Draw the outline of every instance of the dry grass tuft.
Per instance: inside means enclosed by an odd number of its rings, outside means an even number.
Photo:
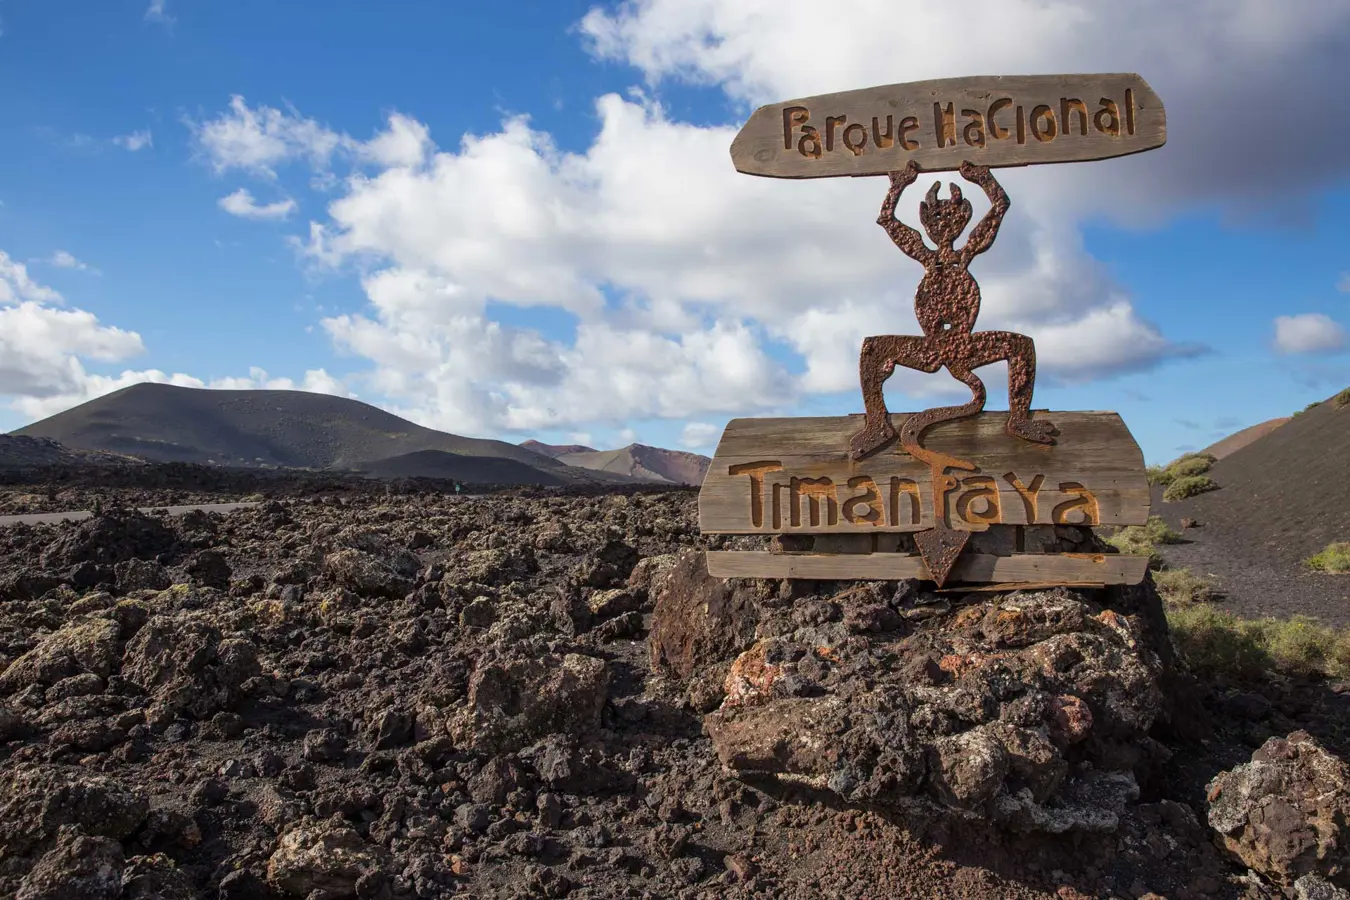
[[[1307,559],[1304,564],[1315,570],[1332,574],[1345,574],[1350,573],[1350,542],[1337,542],[1329,545],[1323,550]]]

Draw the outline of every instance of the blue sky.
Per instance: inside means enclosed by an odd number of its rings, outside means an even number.
[[[452,433],[620,445],[630,440],[706,451],[732,415],[831,415],[859,411],[855,351],[861,334],[911,331],[916,268],[897,254],[873,223],[885,179],[776,182],[734,174],[725,151],[754,105],[806,94],[966,72],[950,52],[868,53],[884,23],[822,15],[813,3],[649,0],[633,4],[207,0],[3,0],[0,4],[0,114],[7,127],[0,149],[0,429],[11,429],[139,379],[222,386],[296,386],[351,394]],[[1244,0],[1228,30],[1205,37],[1206,3],[1184,3],[1135,34],[1091,2],[1065,3],[1118,37],[1108,56],[1019,57],[1006,32],[1045,33],[1040,4],[980,2],[1002,25],[969,38],[1000,71],[1140,71],[1169,105],[1169,145],[1139,158],[1008,174],[1015,212],[981,276],[987,317],[1037,335],[1042,368],[1038,408],[1119,410],[1151,461],[1163,461],[1252,423],[1287,414],[1350,384],[1347,171],[1328,155],[1248,137],[1213,98],[1275,71],[1309,96],[1265,109],[1270,134],[1323,101],[1314,92],[1344,81],[1347,55],[1320,53],[1350,33],[1350,3],[1292,3],[1275,26]],[[896,377],[888,396],[895,411],[933,404],[939,381]],[[1171,63],[1157,34],[1199,27],[1194,66]],[[911,2],[905,31],[947,33],[942,4]],[[842,52],[794,59],[780,49],[833,39]],[[999,367],[985,370],[993,408],[1003,407]]]

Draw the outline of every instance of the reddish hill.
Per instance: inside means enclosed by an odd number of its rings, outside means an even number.
[[[1234,452],[1241,449],[1271,433],[1277,428],[1290,421],[1292,417],[1281,417],[1253,425],[1239,431],[1207,447],[1203,452],[1213,455],[1217,459],[1223,459]]]
[[[687,452],[663,449],[635,443],[619,450],[570,453],[557,457],[560,462],[570,466],[630,476],[647,480],[689,485],[701,485],[711,461],[709,457]]]
[[[592,448],[580,444],[568,445],[550,445],[531,439],[520,443],[519,447],[556,459],[566,454],[581,453],[592,453],[599,452]]]

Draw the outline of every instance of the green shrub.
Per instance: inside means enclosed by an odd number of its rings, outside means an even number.
[[[1174,479],[1205,474],[1217,460],[1214,456],[1207,454],[1188,454],[1172,462],[1168,468]]]
[[[1208,580],[1194,574],[1186,568],[1159,571],[1153,573],[1154,582],[1161,597],[1169,604],[1178,606],[1202,604],[1214,598],[1215,590]]]
[[[1296,616],[1286,621],[1269,619],[1257,623],[1262,630],[1267,651],[1278,669],[1289,674],[1303,677],[1330,674],[1328,665],[1337,637],[1336,631],[1319,624],[1316,620],[1305,616]]]
[[[1335,574],[1345,574],[1350,573],[1350,542],[1337,542],[1329,545],[1322,551],[1305,560],[1305,565],[1315,570]]]
[[[1182,542],[1182,535],[1173,529],[1159,516],[1150,516],[1144,529],[1149,539],[1155,544],[1175,544]]]
[[[1170,628],[1178,650],[1195,673],[1203,678],[1222,675],[1242,679],[1257,679],[1272,667],[1273,661],[1266,649],[1261,627],[1206,604],[1177,604],[1168,606],[1167,613]]]
[[[1350,673],[1350,629],[1339,633],[1332,644],[1329,653],[1329,665],[1331,673],[1339,677],[1343,677]]]
[[[1189,475],[1175,478],[1167,487],[1163,494],[1163,501],[1176,501],[1217,489],[1219,485],[1206,475]]]
[[[1175,543],[1181,541],[1181,535],[1175,531],[1159,516],[1150,516],[1145,526],[1130,526],[1120,529],[1106,539],[1108,543],[1117,548],[1122,554],[1133,555],[1147,555],[1150,559],[1150,568],[1160,568],[1163,564],[1162,556],[1156,549],[1158,545]]]
[[[1225,676],[1238,679],[1256,679],[1275,672],[1297,677],[1350,677],[1350,630],[1338,630],[1323,625],[1314,618],[1300,615],[1287,620],[1265,618],[1258,620],[1245,620],[1204,601],[1212,599],[1214,591],[1209,582],[1185,569],[1155,571],[1152,576],[1164,603],[1169,626],[1179,652],[1199,676]]]
[[[1293,415],[1296,417],[1303,414],[1320,405],[1322,401],[1314,401],[1306,406],[1301,410],[1296,411]]]
[[[1119,530],[1107,538],[1106,542],[1117,549],[1121,554],[1140,556],[1148,555],[1150,568],[1160,568],[1164,562],[1154,543],[1148,537],[1144,527],[1138,526],[1128,526]]]
[[[1350,386],[1337,394],[1333,400],[1336,409],[1340,409],[1350,405]]]
[[[1146,469],[1149,483],[1166,487],[1179,478],[1200,475],[1208,471],[1217,460],[1213,455],[1207,453],[1191,452],[1182,455],[1165,466],[1151,466]]]

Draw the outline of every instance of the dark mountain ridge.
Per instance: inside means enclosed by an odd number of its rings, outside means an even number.
[[[431,467],[427,477],[456,477],[466,481],[500,482],[507,473],[515,483],[555,484],[624,480],[563,464],[549,456],[507,442],[464,437],[426,428],[358,400],[302,391],[201,389],[145,383],[127,387],[14,431],[14,435],[49,439],[75,451],[113,453],[155,462],[179,462],[248,468],[263,467],[345,471],[390,469],[414,478],[419,461]],[[453,470],[462,474],[452,476],[438,474]]]

